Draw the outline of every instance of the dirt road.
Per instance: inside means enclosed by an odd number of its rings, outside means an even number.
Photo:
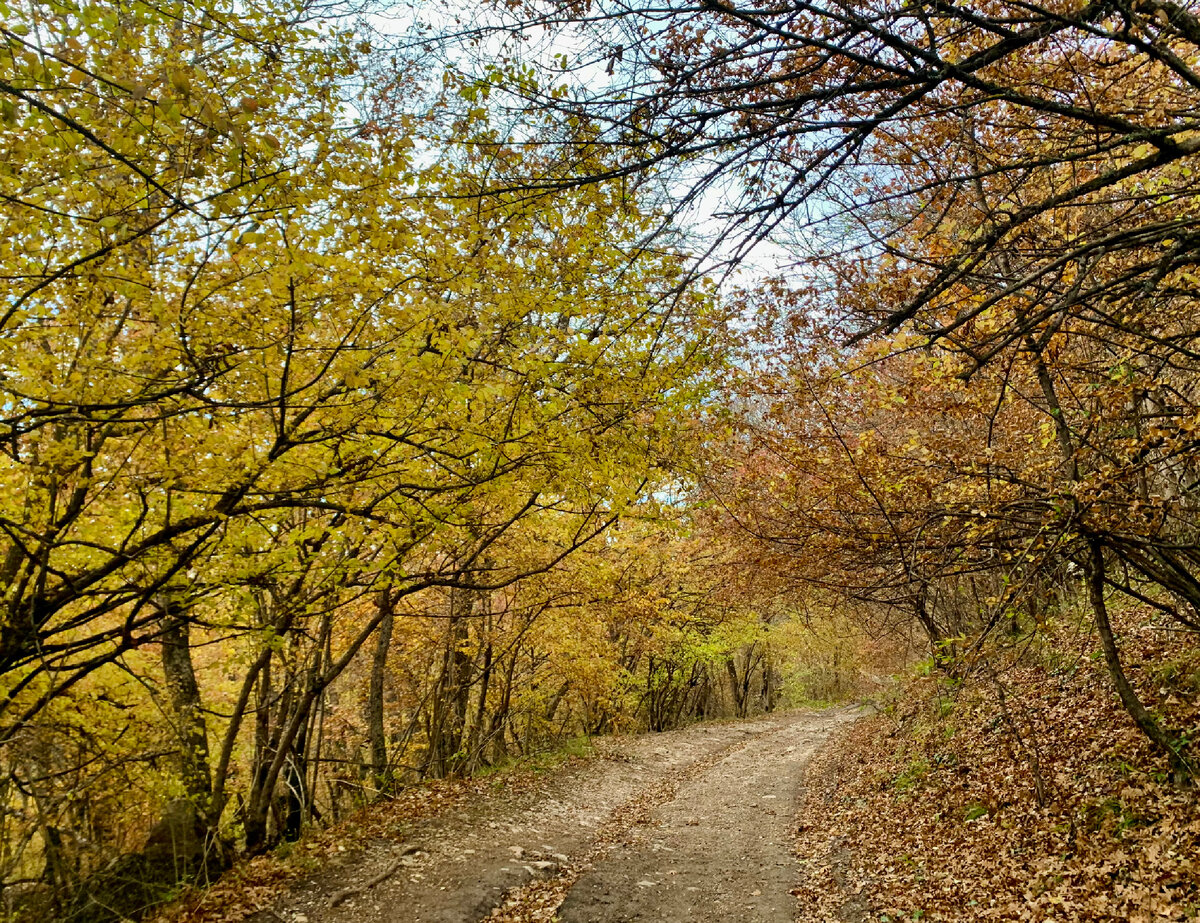
[[[797,884],[798,866],[790,850],[794,808],[808,759],[833,728],[856,717],[851,709],[822,712],[793,712],[747,721],[697,726],[661,734],[600,741],[600,757],[582,766],[552,774],[541,791],[484,799],[467,811],[423,826],[402,843],[379,843],[345,867],[322,874],[276,909],[258,916],[262,923],[459,923],[560,920],[569,923],[745,921],[749,923],[792,923],[796,907],[789,890]]]

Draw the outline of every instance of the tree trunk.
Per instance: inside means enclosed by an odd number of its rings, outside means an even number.
[[[497,762],[507,756],[508,752],[505,740],[505,727],[509,719],[514,681],[514,675],[517,659],[517,650],[513,649],[509,654],[509,659],[505,671],[504,684],[499,704],[490,719],[488,734],[492,744],[492,761]]]
[[[1088,537],[1086,566],[1089,599],[1109,673],[1120,701],[1137,726],[1150,741],[1167,756],[1173,772],[1184,777],[1194,775],[1192,768],[1183,757],[1181,744],[1168,735],[1141,702],[1123,670],[1116,641],[1112,631],[1105,598],[1105,567],[1102,541],[1095,535]],[[1053,380],[1040,352],[1028,337],[1026,343],[1033,355],[1040,387],[1053,420],[1068,482],[1074,486],[1080,480],[1074,449],[1074,439],[1064,415]]]
[[[766,646],[763,653],[761,665],[762,675],[762,693],[765,711],[769,713],[773,711],[777,702],[777,696],[774,666],[769,645]]]
[[[453,775],[459,770],[470,688],[469,675],[471,660],[466,650],[469,634],[469,620],[474,602],[472,591],[453,587],[450,592],[450,608],[441,673],[433,699],[429,734],[430,742],[426,773],[441,778]]]
[[[207,816],[212,795],[212,787],[207,730],[190,649],[190,625],[186,614],[175,604],[165,601],[159,604],[163,614],[161,641],[161,662],[171,705],[174,728],[179,742],[179,757],[180,773],[186,795],[195,807],[198,818]]]
[[[387,659],[392,637],[394,620],[394,605],[386,589],[380,596],[380,605],[384,613],[380,625],[372,666],[367,707],[367,718],[370,754],[370,766],[376,791],[381,791],[387,787],[388,761],[387,744],[384,717],[384,700]]]
[[[252,803],[255,798],[255,794],[261,787],[270,763],[269,747],[270,705],[273,683],[271,658],[269,654],[258,676],[255,707],[254,748],[249,794]],[[250,809],[249,805],[242,805],[246,851],[252,855],[265,847],[267,836],[266,815]]]
[[[1088,538],[1088,579],[1089,599],[1100,638],[1105,659],[1114,687],[1123,706],[1139,728],[1169,759],[1173,772],[1182,777],[1193,776],[1193,769],[1183,756],[1181,743],[1170,736],[1144,706],[1124,672],[1108,614],[1104,591],[1105,568],[1102,545],[1098,539]]]
[[[484,651],[478,698],[467,747],[470,770],[486,762],[484,751],[486,745],[485,734],[487,699],[491,682],[493,666],[493,646],[489,640]]]
[[[730,682],[730,688],[736,717],[745,717],[745,704],[742,695],[742,685],[738,673],[736,662],[736,655],[731,655],[725,662],[726,668]]]

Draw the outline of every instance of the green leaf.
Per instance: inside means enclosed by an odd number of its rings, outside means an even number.
[[[986,816],[990,813],[988,808],[981,804],[974,804],[969,806],[965,814],[965,821],[970,822]]]

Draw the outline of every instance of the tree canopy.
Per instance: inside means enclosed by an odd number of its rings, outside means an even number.
[[[556,112],[577,132],[555,171],[500,178],[495,188],[557,189],[617,178],[661,189],[680,213],[700,201],[719,201],[713,220],[725,216],[723,239],[709,257],[737,264],[764,240],[788,247],[792,256],[777,290],[762,286],[750,309],[763,315],[764,347],[753,349],[746,450],[768,474],[748,474],[746,519],[762,518],[764,490],[783,505],[757,531],[821,583],[836,560],[845,589],[908,608],[938,646],[948,636],[929,607],[942,586],[988,570],[1005,583],[998,611],[1043,577],[1069,565],[1089,574],[1092,611],[1116,688],[1134,719],[1182,768],[1181,744],[1159,728],[1125,677],[1104,598],[1112,587],[1194,632],[1200,612],[1196,566],[1196,308],[1194,219],[1200,19],[1175,3],[704,3],[680,5],[533,2],[500,8],[478,30],[514,36],[514,55],[545,29],[571,50],[551,56],[528,55],[534,77],[490,77],[517,108]],[[572,158],[597,146],[610,153],[600,170]]]
[[[1200,164],[1200,18],[1176,2],[691,3],[518,2],[417,10],[406,34],[383,27],[384,6],[317,2],[0,0],[0,262],[7,285],[0,326],[0,885],[33,913],[77,920],[140,914],[182,875],[201,878],[410,782],[465,774],[570,737],[848,695],[916,658],[912,638],[955,683],[983,671],[995,647],[1038,636],[1050,610],[1085,611],[1117,698],[1178,779],[1195,775],[1195,747],[1127,664],[1126,606],[1191,639],[1200,626],[1197,175]],[[770,274],[759,270],[764,245],[783,258]],[[183,840],[166,873],[160,844]],[[116,810],[129,790],[145,795],[136,810]]]

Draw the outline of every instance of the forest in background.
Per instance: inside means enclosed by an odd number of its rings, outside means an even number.
[[[953,683],[984,682],[1012,652],[1052,645],[1058,617],[1083,617],[1118,702],[1176,785],[1195,776],[1195,713],[1174,698],[1195,677],[1200,610],[1196,229],[1200,19],[1174,2],[650,6],[566,2],[494,4],[468,19],[429,5],[399,32],[382,26],[389,9],[316,4],[26,2],[0,2],[0,258],[8,290],[0,319],[0,573],[0,881],[8,915],[117,920],[367,803],[425,779],[464,775],[577,737],[866,695],[918,659]],[[1131,670],[1126,647],[1134,629],[1173,639]],[[787,255],[778,271],[729,274],[770,244]]]

